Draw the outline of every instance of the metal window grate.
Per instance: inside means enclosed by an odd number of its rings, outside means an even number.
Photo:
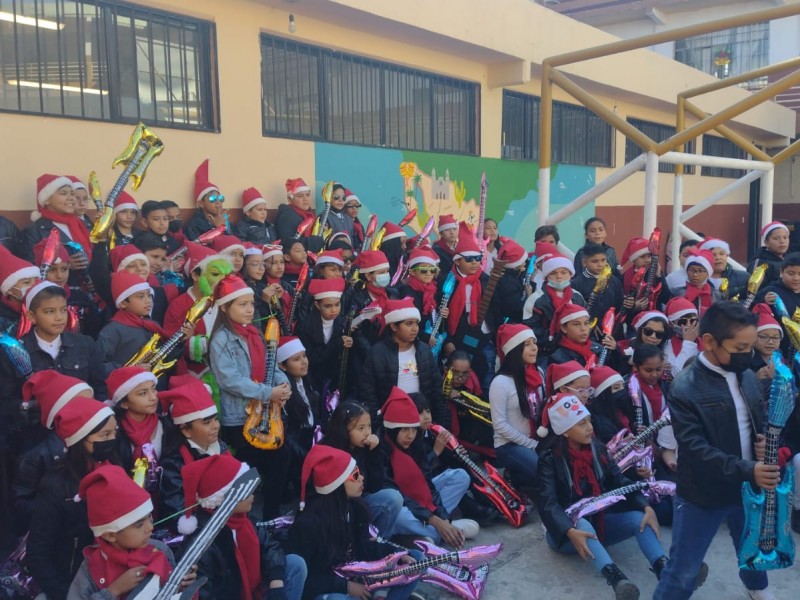
[[[553,102],[552,159],[554,163],[607,167],[614,167],[614,129],[585,107],[561,102]],[[504,90],[502,117],[502,143],[501,154],[503,158],[527,160],[538,160],[538,154],[540,97]]]
[[[262,119],[264,135],[328,141],[339,143],[470,154],[478,154],[478,84],[407,68],[388,63],[263,34],[261,38],[262,74]]]
[[[749,155],[743,150],[726,138],[705,134],[702,143],[703,145],[702,154],[706,156],[747,159]],[[740,178],[744,176],[747,171],[740,169],[714,167],[707,167],[705,166],[701,168],[701,175],[706,176],[730,178]]]
[[[673,136],[676,131],[676,127],[630,117],[626,121],[656,142],[661,142]],[[625,158],[625,162],[628,163],[645,151],[630,139],[626,138]],[[675,173],[675,165],[667,163],[659,162],[659,172],[664,173]],[[692,140],[684,146],[684,152],[692,154],[696,153],[696,140]],[[684,173],[689,174],[695,174],[695,167],[687,164],[684,168]]]
[[[219,129],[218,98],[215,68],[215,29],[213,24],[179,15],[109,0],[0,0],[0,111],[54,115],[126,123],[142,121],[160,126],[214,131]]]

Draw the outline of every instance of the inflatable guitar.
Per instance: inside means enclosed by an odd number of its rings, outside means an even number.
[[[635,483],[603,493],[596,497],[584,498],[565,509],[567,515],[575,525],[580,519],[597,513],[617,503],[625,500],[627,494],[640,490],[661,495],[675,495],[675,483],[667,481],[640,481]]]
[[[753,489],[749,482],[742,483],[742,492],[745,518],[739,553],[739,565],[740,569],[765,570],[787,568],[794,563],[795,548],[789,524],[792,508],[794,469],[789,466],[785,471],[782,481],[775,490]],[[780,351],[774,351],[772,360],[775,366],[775,373],[771,384],[766,435],[766,451],[764,463],[768,465],[778,465],[779,436],[794,408],[795,388],[790,368],[783,361]]]
[[[446,308],[455,289],[456,285],[456,280],[455,276],[452,272],[447,275],[442,287],[442,298],[437,313],[435,321],[430,326],[430,331],[425,332],[436,339],[436,343],[432,350],[434,357],[438,360],[444,341],[447,336],[446,331],[439,331],[442,327],[444,319],[442,315],[442,310]]]

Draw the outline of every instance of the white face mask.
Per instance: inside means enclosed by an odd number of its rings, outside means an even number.
[[[9,290],[9,294],[20,302],[22,302],[28,289],[32,288],[32,285],[26,285],[28,286],[20,287],[14,286]],[[13,294],[13,290],[19,290],[19,296],[17,297]]]
[[[384,288],[388,287],[391,281],[391,276],[388,272],[386,273],[381,273],[376,275],[374,283],[376,287]]]
[[[559,282],[548,280],[547,283],[550,287],[556,290],[561,291],[567,288],[570,284],[570,280],[564,280]]]

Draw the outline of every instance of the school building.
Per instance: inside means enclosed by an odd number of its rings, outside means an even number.
[[[319,193],[326,180],[342,181],[362,199],[362,218],[376,211],[382,220],[398,220],[410,208],[419,212],[410,227],[419,231],[430,215],[452,213],[463,219],[476,219],[482,172],[489,180],[487,216],[498,220],[501,232],[531,247],[537,221],[540,79],[544,58],[614,41],[616,36],[527,0],[406,0],[402,2],[359,0],[0,0],[0,116],[3,213],[24,226],[35,205],[35,177],[45,172],[85,176],[96,169],[104,193],[110,190],[118,174],[110,164],[126,145],[134,124],[144,120],[165,143],[165,151],[151,164],[136,199],[171,199],[190,210],[195,167],[209,157],[211,181],[220,186],[235,220],[242,190],[255,185],[275,208],[285,198],[284,180],[302,176]],[[714,76],[646,48],[564,67],[563,71],[618,115],[656,140],[674,134],[677,93],[714,81]],[[551,214],[641,153],[639,147],[557,87],[554,93],[550,202]],[[559,224],[565,243],[576,249],[582,242],[582,221],[596,213],[608,220],[611,242],[620,250],[630,236],[641,235],[645,175],[642,171]],[[771,154],[787,146],[796,133],[796,113],[789,107],[770,101],[737,116],[728,126]],[[745,260],[751,192],[745,187],[686,223],[693,229],[729,239],[740,262]],[[688,207],[723,188],[742,173],[735,169],[688,167],[684,179],[684,202]],[[775,171],[775,218],[800,220],[791,159]],[[658,178],[658,225],[670,231],[674,167],[662,164]],[[742,150],[724,138],[710,132],[695,139],[687,151],[703,155],[739,157]],[[748,96],[752,91],[736,86],[694,99],[703,111],[714,113]]]

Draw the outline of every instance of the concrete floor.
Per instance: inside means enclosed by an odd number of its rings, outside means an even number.
[[[483,528],[478,538],[467,542],[472,545],[502,542],[505,548],[498,558],[491,563],[488,581],[480,600],[562,600],[593,600],[614,599],[613,592],[600,575],[595,575],[591,566],[577,557],[558,555],[547,546],[538,516],[534,516],[532,520],[517,531],[502,521]],[[721,528],[706,556],[710,571],[706,584],[692,596],[698,600],[734,600],[747,598],[739,579],[731,540],[727,528]],[[611,547],[609,552],[621,569],[641,589],[641,600],[650,599],[657,582],[633,538]],[[778,600],[800,600],[800,553],[797,562],[791,569],[769,572],[770,588]],[[418,589],[429,600],[453,599],[455,596],[426,584],[420,584]],[[671,529],[665,526],[662,530],[662,543],[668,554],[671,537]],[[795,541],[800,549],[800,536],[795,534]]]

